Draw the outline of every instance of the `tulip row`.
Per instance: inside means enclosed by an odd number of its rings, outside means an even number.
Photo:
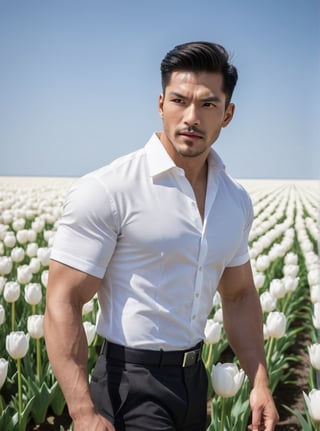
[[[30,419],[39,424],[44,421],[49,408],[58,416],[65,407],[65,402],[51,369],[44,346],[42,325],[50,250],[61,214],[65,194],[73,180],[42,181],[38,178],[34,185],[10,181],[0,184],[0,414],[0,430],[25,430]],[[301,329],[294,324],[298,318],[307,322],[306,314],[313,323],[311,331],[314,343],[309,349],[312,369],[317,370],[320,354],[316,336],[319,329],[320,313],[319,262],[317,256],[317,196],[315,182],[302,183],[268,182],[250,181],[245,184],[251,195],[254,207],[255,217],[250,236],[250,253],[255,281],[259,294],[265,320],[264,330],[266,354],[269,368],[272,390],[275,391],[279,382],[289,380],[291,367],[298,358],[288,353]],[[216,294],[205,332],[205,343],[203,357],[209,376],[209,396],[212,400],[210,431],[237,430],[246,430],[250,411],[248,401],[249,383],[229,349],[223,325],[220,297]],[[97,358],[95,345],[100,341],[95,332],[95,319],[98,306],[95,298],[83,308],[84,324],[89,347],[89,370]],[[310,381],[310,395],[306,398],[309,411],[296,413],[312,430],[317,419],[312,409],[314,391],[320,390],[316,383],[316,375],[312,370]]]
[[[311,303],[308,304],[309,289],[319,290],[319,261],[317,255],[317,232],[315,228],[318,208],[318,198],[315,187],[309,192],[310,184],[298,190],[293,186],[271,191],[267,189],[250,190],[255,210],[255,218],[250,237],[250,252],[256,285],[259,291],[261,303],[265,318],[264,330],[266,354],[270,376],[271,387],[274,392],[279,382],[289,383],[292,367],[300,358],[287,354],[294,344],[299,332],[305,328],[296,326],[296,319],[302,319],[306,324],[312,309]],[[233,391],[238,389],[236,383],[240,377],[235,370],[229,371],[234,377],[234,386],[226,385],[221,389],[214,374],[220,373],[219,382],[228,382],[227,368],[215,364],[216,356],[214,360],[205,362],[212,374],[213,389],[220,397],[213,398],[212,405],[213,416],[209,430],[214,431],[228,429],[245,430],[247,426],[249,386],[247,380],[235,397]],[[304,394],[308,408],[305,412],[306,421],[300,412],[294,412],[309,430],[315,429],[319,419],[319,382],[316,386],[313,379],[310,389],[309,397]],[[219,342],[215,346],[226,346],[225,339],[222,343],[217,334],[223,334],[223,329],[217,327],[217,320],[221,326],[219,310],[215,301],[213,319],[208,321],[208,327],[206,331],[207,343]],[[309,348],[311,366],[315,368],[319,367],[320,357],[319,345],[315,344]],[[314,329],[318,329],[319,307],[315,305],[313,313]],[[210,344],[205,347],[204,355],[206,360],[214,348]],[[219,421],[216,416],[217,411],[225,415],[227,409],[227,419]],[[304,230],[300,226],[307,226],[307,236]],[[225,399],[233,395],[233,400]],[[300,197],[304,195],[304,202]],[[254,184],[250,183],[248,188]]]
[[[33,184],[25,184],[28,180],[13,182],[7,179],[0,189],[0,332],[1,336],[0,351],[0,429],[8,431],[15,430],[24,430],[32,417],[35,423],[44,423],[49,406],[56,416],[61,414],[65,406],[64,398],[49,365],[43,339],[43,313],[45,305],[45,290],[47,282],[50,249],[61,211],[65,194],[71,181],[57,181],[49,185],[45,182],[39,187],[38,180]]]

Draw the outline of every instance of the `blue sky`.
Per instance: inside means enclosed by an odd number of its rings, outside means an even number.
[[[144,0],[0,0],[0,175],[26,176],[65,176],[78,177],[144,145],[153,131],[162,129],[157,107],[158,96],[161,91],[159,67],[163,56],[176,44],[194,40],[208,40],[220,43],[226,47],[239,71],[239,80],[234,96],[236,111],[233,121],[222,133],[214,147],[222,157],[230,174],[237,178],[320,178],[320,110],[319,106],[320,84],[320,2],[316,0],[164,0],[160,1]]]

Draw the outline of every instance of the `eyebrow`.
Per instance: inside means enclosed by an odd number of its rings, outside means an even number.
[[[199,100],[202,102],[222,102],[220,98],[217,96],[212,96],[205,98]],[[173,91],[172,90],[169,94],[170,96],[174,96],[183,99],[187,99],[187,97],[177,92]]]

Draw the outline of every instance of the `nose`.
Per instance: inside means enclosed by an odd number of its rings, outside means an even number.
[[[190,105],[186,107],[184,114],[184,123],[188,126],[199,126],[200,124],[200,119],[198,111],[195,105],[194,104],[190,104]]]

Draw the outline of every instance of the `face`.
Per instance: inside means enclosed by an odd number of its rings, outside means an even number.
[[[170,82],[165,90],[165,94],[161,94],[159,100],[159,109],[160,115],[163,121],[163,132],[160,139],[170,155],[176,162],[184,158],[192,158],[200,156],[206,158],[212,145],[217,139],[222,128],[227,126],[232,118],[234,110],[234,104],[229,104],[226,108],[226,94],[222,91],[223,85],[223,76],[219,73],[208,73],[206,72],[196,73],[184,71],[177,71],[172,73]]]

